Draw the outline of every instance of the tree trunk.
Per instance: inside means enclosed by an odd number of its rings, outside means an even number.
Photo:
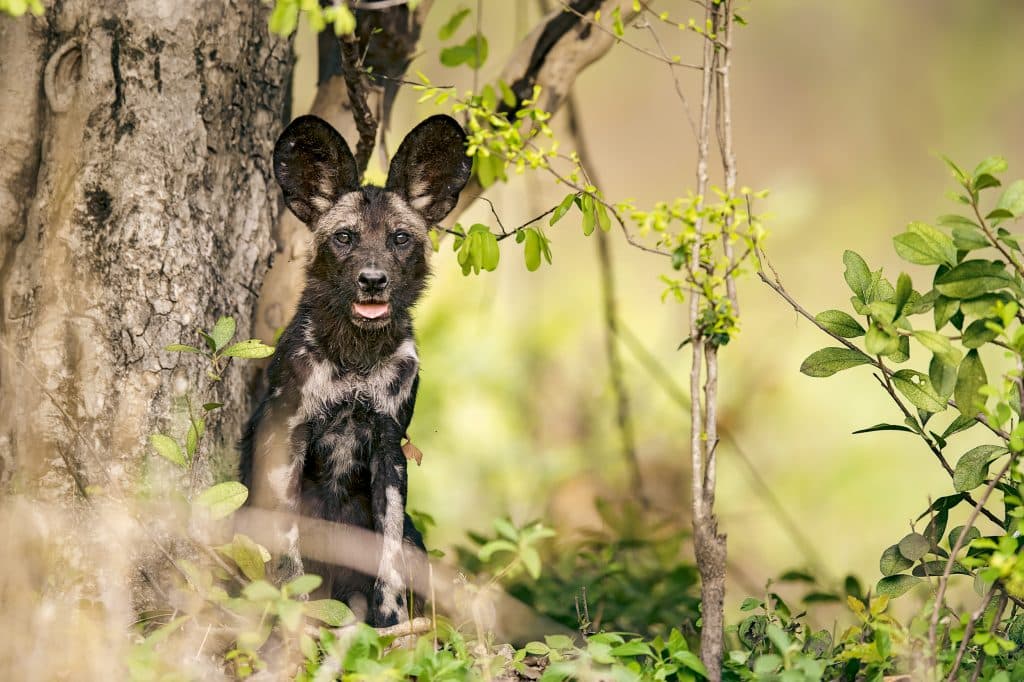
[[[283,119],[291,64],[289,44],[267,34],[265,8],[258,2],[231,3],[68,0],[49,9],[45,19],[0,17],[0,151],[0,458],[0,483],[41,488],[59,497],[75,489],[129,482],[147,463],[146,436],[159,430],[180,438],[185,430],[180,414],[183,396],[226,404],[221,421],[208,427],[221,438],[219,451],[232,452],[246,407],[244,373],[233,367],[209,394],[201,357],[162,351],[169,342],[197,342],[196,327],[209,329],[219,314],[234,315],[242,337],[251,329],[255,302],[271,249],[270,232],[279,210],[269,158]],[[173,406],[180,417],[167,422]]]

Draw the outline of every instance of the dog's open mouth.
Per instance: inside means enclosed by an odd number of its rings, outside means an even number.
[[[386,318],[390,313],[390,307],[388,303],[384,302],[354,302],[352,308],[353,312],[357,317],[368,320],[378,320]]]

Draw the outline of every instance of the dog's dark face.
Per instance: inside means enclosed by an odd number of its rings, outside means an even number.
[[[369,331],[386,328],[395,316],[402,315],[417,301],[425,286],[430,246],[427,231],[453,209],[471,173],[471,160],[465,154],[465,134],[457,122],[446,115],[427,118],[407,135],[392,161],[385,187],[359,186],[355,161],[344,139],[329,124],[314,116],[303,116],[287,127],[274,148],[274,170],[288,206],[315,234],[308,268],[309,286],[325,287],[336,305],[356,327]]]

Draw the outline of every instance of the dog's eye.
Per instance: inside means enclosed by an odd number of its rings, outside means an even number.
[[[394,234],[393,240],[396,245],[403,245],[409,242],[411,236],[406,232],[401,231]]]
[[[334,241],[340,245],[347,245],[351,244],[352,240],[352,233],[348,230],[343,230],[336,232],[333,236]]]

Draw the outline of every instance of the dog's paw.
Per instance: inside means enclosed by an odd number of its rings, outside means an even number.
[[[403,591],[395,589],[381,580],[377,580],[374,587],[374,597],[370,612],[370,624],[375,627],[389,627],[408,620],[406,601]]]

